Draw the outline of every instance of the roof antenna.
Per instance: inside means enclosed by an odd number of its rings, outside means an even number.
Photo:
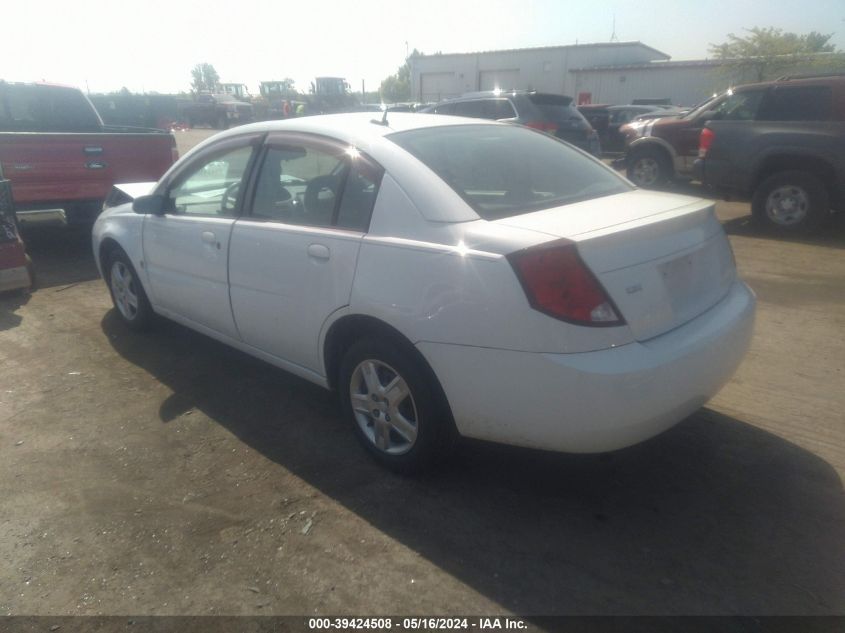
[[[612,31],[612,33],[610,38],[610,42],[618,42],[618,38],[616,34],[615,25],[615,11],[613,14]]]
[[[386,104],[383,104],[383,116],[381,120],[375,119],[371,119],[371,123],[387,127],[389,124],[387,120],[388,108]]]

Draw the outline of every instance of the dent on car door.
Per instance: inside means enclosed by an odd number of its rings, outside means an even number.
[[[320,372],[318,341],[323,322],[335,311],[348,304],[361,240],[366,232],[382,175],[381,168],[353,149],[338,143],[289,134],[276,136],[268,140],[255,183],[251,211],[236,222],[232,233],[229,276],[232,307],[239,332],[246,343],[266,353],[314,372]]]
[[[144,223],[144,252],[151,297],[157,309],[170,316],[181,318],[232,338],[238,338],[229,300],[227,265],[231,230],[239,209],[245,179],[254,149],[254,139],[243,139],[235,142],[227,142],[202,154],[180,171],[167,188],[168,210],[163,216],[146,216]]]

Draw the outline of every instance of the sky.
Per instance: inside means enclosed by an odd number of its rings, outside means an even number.
[[[256,94],[259,81],[293,78],[298,89],[305,92],[315,76],[343,76],[355,90],[377,90],[380,81],[397,70],[409,50],[447,53],[609,41],[614,30],[618,41],[638,40],[679,60],[707,58],[709,44],[723,42],[729,33],[742,33],[743,28],[772,26],[799,33],[814,31],[834,34],[831,41],[845,51],[845,1],[841,0],[520,0],[239,0],[183,0],[132,2],[121,0],[36,0],[7,2],[0,11],[0,79],[15,81],[44,81],[73,85],[97,93],[126,87],[133,92],[176,92],[190,90],[191,68],[200,61],[213,64],[223,81],[245,83]]]

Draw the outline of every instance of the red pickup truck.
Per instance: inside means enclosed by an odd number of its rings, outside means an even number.
[[[44,224],[90,224],[100,212],[105,198],[116,182],[156,181],[178,157],[174,136],[168,132],[153,129],[105,126],[92,104],[79,89],[45,84],[9,83],[0,80],[0,176],[11,180],[18,220],[21,225]]]

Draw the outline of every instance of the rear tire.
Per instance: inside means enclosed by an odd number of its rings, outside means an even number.
[[[135,331],[145,331],[152,325],[154,314],[143,287],[137,274],[131,262],[125,252],[117,248],[106,256],[105,261],[106,281],[108,285],[116,312],[123,323],[129,328]]]
[[[393,338],[367,338],[354,343],[346,352],[341,363],[337,385],[343,412],[352,425],[356,436],[372,457],[382,465],[396,472],[411,474],[423,472],[450,453],[454,446],[457,436],[448,406],[433,378],[408,344]]]
[[[627,178],[641,188],[654,188],[665,184],[672,178],[671,167],[665,154],[658,149],[646,148],[634,152],[627,163]]]
[[[830,217],[830,201],[828,192],[823,182],[814,174],[798,170],[787,170],[772,174],[760,183],[755,190],[752,200],[752,216],[757,225],[786,234],[805,234],[819,229]]]

